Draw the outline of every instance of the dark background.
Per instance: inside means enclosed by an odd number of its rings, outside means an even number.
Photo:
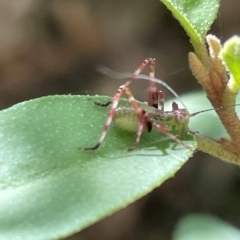
[[[116,80],[100,74],[96,71],[96,66],[101,65],[119,72],[133,72],[146,57],[153,57],[157,59],[156,68],[156,76],[167,82],[179,95],[202,88],[192,76],[188,66],[187,53],[192,50],[188,37],[168,10],[157,0],[123,0],[119,1],[105,0],[98,1],[94,0],[34,0],[8,1],[0,0],[0,108],[3,109],[22,101],[51,94],[96,94],[113,95],[124,80]],[[238,167],[224,163],[203,153],[197,153],[176,175],[150,194],[120,211],[73,236],[67,239],[103,239],[107,240],[130,239],[170,239],[174,227],[179,219],[189,213],[199,212],[213,214],[235,225],[240,227],[240,172]],[[217,35],[223,42],[234,34],[240,34],[240,0],[223,0],[218,17],[210,32]],[[139,81],[132,86],[135,97],[140,100],[146,100],[147,92],[146,82]]]

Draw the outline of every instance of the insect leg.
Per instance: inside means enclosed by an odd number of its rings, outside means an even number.
[[[150,70],[149,74],[150,78],[148,93],[148,105],[156,108],[162,110],[160,111],[164,111],[164,95],[163,91],[157,91],[157,89],[156,84],[154,80],[155,74],[155,61],[151,61],[149,64]]]
[[[155,59],[153,59],[153,60],[149,62],[149,76],[150,78],[148,92],[148,105],[153,107],[158,108],[158,94],[156,84],[153,80],[155,76]]]
[[[128,87],[126,87],[125,90],[125,92],[128,97],[130,102],[134,108],[139,120],[138,129],[136,139],[135,146],[128,149],[129,151],[134,150],[137,146],[139,144],[142,133],[144,126],[148,132],[150,132],[152,128],[152,125],[150,121],[146,118],[145,119],[146,112],[138,103],[134,97],[132,93]]]
[[[135,144],[133,147],[128,148],[128,151],[131,151],[135,149],[138,145],[139,144],[143,129],[144,129],[144,124],[145,126],[144,121],[144,117],[145,111],[142,112],[142,117],[140,121],[139,119],[139,122],[137,134]]]
[[[144,68],[149,64],[150,69],[150,73],[149,74],[151,78],[154,78],[155,72],[155,59],[153,58],[146,58],[134,73],[128,80],[125,84],[127,86],[129,86],[134,79],[135,79],[137,75],[139,75]],[[154,101],[157,106],[157,97],[156,93],[157,91],[156,84],[154,81],[150,81],[149,92],[150,90],[155,93],[153,97],[151,97],[152,101]],[[111,99],[111,101],[106,102],[108,103],[103,103],[95,102],[95,105],[102,107],[109,106],[112,102],[115,99]],[[149,98],[150,100],[150,95]]]
[[[152,122],[152,123],[157,129],[170,138],[180,144],[186,148],[190,150],[192,150],[192,147],[186,144],[175,136],[169,132],[167,130],[164,125],[157,124],[153,119]],[[149,117],[151,118],[150,115]]]
[[[167,136],[171,139],[182,145],[188,149],[191,150],[193,149],[188,145],[169,132],[167,130],[164,125],[157,124],[155,120],[146,112],[142,109],[142,107],[138,104],[136,100],[132,94],[129,88],[126,87],[125,91],[131,103],[134,108],[139,119],[139,124],[136,141],[136,146],[138,145],[142,132],[143,128],[147,122],[151,122],[158,130]],[[130,150],[132,150],[131,148]]]
[[[178,104],[176,102],[172,102],[172,111],[176,111],[179,110]]]
[[[158,91],[158,109],[161,109],[159,110],[164,111],[164,92],[162,91]]]
[[[97,143],[92,147],[87,147],[83,149],[87,150],[94,150],[98,148],[100,146],[104,139],[110,126],[117,107],[121,96],[123,92],[131,83],[136,77],[137,75],[141,73],[141,72],[146,66],[148,64],[151,62],[155,62],[155,59],[151,58],[146,58],[134,73],[131,78],[128,79],[126,83],[118,88],[117,92],[114,96],[110,102],[111,103],[106,103],[106,106],[112,104],[103,130]],[[94,103],[97,105],[101,106],[103,105],[104,107],[104,104]]]

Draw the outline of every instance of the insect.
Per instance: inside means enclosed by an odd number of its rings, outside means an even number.
[[[95,102],[95,105],[103,107],[111,106],[104,128],[97,143],[93,146],[83,148],[86,150],[95,150],[102,144],[112,122],[112,121],[124,130],[128,131],[137,132],[135,146],[128,150],[132,150],[136,148],[140,141],[141,135],[143,131],[151,132],[152,128],[154,127],[171,139],[191,150],[193,149],[168,131],[173,126],[179,130],[180,136],[189,132],[188,125],[190,115],[186,109],[179,109],[177,102],[172,102],[172,111],[164,111],[164,94],[162,91],[158,91],[155,82],[150,80],[154,78],[155,72],[155,58],[146,58],[129,79],[127,80],[125,84],[121,85],[112,99],[106,103],[101,103]],[[150,77],[148,93],[148,105],[139,104],[128,87],[147,65],[149,65],[149,77]],[[118,107],[121,95],[125,92],[130,102],[131,106],[124,106]]]

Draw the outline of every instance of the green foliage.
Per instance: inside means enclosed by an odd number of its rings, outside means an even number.
[[[225,239],[232,240],[239,240],[240,238],[240,231],[229,224],[215,217],[201,214],[197,214],[193,215],[190,215],[184,218],[179,222],[175,231],[174,238],[172,239],[177,240],[201,240],[205,239],[210,240],[227,240]]]
[[[192,152],[168,139],[158,132],[144,133],[139,148],[131,153],[125,150],[134,144],[135,134],[122,132],[113,125],[110,129],[105,142],[97,151],[87,152],[78,148],[95,144],[102,130],[109,108],[102,108],[94,106],[93,101],[105,102],[110,99],[105,97],[72,96],[50,96],[18,104],[0,113],[0,136],[1,140],[0,161],[0,213],[0,239],[17,239],[19,235],[24,239],[43,239],[69,235],[114,212],[139,198],[158,186],[177,171],[192,154]],[[195,147],[194,142],[189,137],[185,142]]]
[[[223,48],[221,52],[221,56],[226,66],[231,74],[234,81],[237,85],[237,89],[239,89],[240,85],[240,67],[239,69],[240,63],[240,37],[236,36],[235,36],[231,38],[225,43]]]
[[[205,57],[202,52],[204,49],[205,38],[206,34],[213,22],[216,18],[218,10],[220,4],[220,0],[165,0],[161,0],[173,14],[174,16],[179,22],[185,30],[189,37],[193,46],[195,51],[199,57],[204,59]]]

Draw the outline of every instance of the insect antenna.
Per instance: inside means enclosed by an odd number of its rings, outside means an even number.
[[[212,108],[203,110],[190,114],[189,113],[190,117],[191,117],[195,116],[201,113],[210,111],[215,110],[222,110],[228,108],[228,107],[239,106],[240,104],[233,104],[235,105],[224,106],[226,107],[221,106],[216,108]]]

